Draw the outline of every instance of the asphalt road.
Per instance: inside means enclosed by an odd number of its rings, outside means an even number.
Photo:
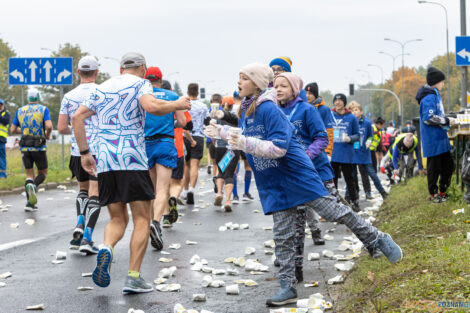
[[[94,285],[90,277],[82,277],[82,273],[92,272],[96,263],[96,256],[87,257],[67,248],[76,219],[74,198],[76,194],[58,189],[39,193],[39,211],[32,213],[23,212],[25,200],[22,195],[3,197],[3,204],[11,205],[6,212],[0,212],[0,274],[11,271],[12,277],[0,281],[7,284],[0,288],[0,313],[24,312],[28,305],[44,304],[44,312],[101,312],[126,313],[131,308],[152,312],[172,312],[175,304],[180,303],[187,309],[205,309],[214,312],[269,312],[264,302],[277,291],[279,286],[276,278],[277,268],[273,266],[271,256],[264,253],[264,242],[272,238],[272,232],[262,228],[272,226],[272,217],[263,215],[254,181],[251,186],[256,201],[234,205],[233,213],[225,213],[212,206],[214,198],[212,181],[205,172],[206,168],[201,168],[195,206],[180,207],[180,213],[184,214],[173,228],[164,230],[164,251],[172,253],[167,255],[154,251],[149,244],[141,271],[144,278],[151,283],[163,267],[176,266],[175,276],[167,282],[182,284],[179,292],[155,292],[138,295],[122,295],[121,290],[127,273],[129,257],[128,247],[133,225],[130,221],[125,237],[115,248],[115,257],[111,272],[112,281],[108,288],[100,288]],[[327,242],[325,246],[314,246],[311,239],[306,239],[305,250],[304,281],[320,281],[319,287],[304,288],[303,283],[298,285],[299,300],[319,291],[327,300],[331,301],[327,280],[342,273],[333,268],[336,261],[322,258],[318,261],[307,261],[307,253],[320,252],[324,249],[331,249],[337,254],[345,253],[335,250],[344,237],[352,234],[344,226],[321,222],[322,231],[335,228],[334,232],[328,233],[335,239]],[[224,288],[207,288],[200,286],[205,273],[190,270],[189,259],[196,254],[207,260],[210,267],[217,269],[237,268],[240,274],[236,276],[221,275],[216,277],[229,285],[238,279],[253,279],[259,284],[253,287],[240,286],[240,295],[227,295]],[[226,257],[242,257],[259,259],[261,263],[269,266],[269,271],[259,275],[252,275],[242,268],[223,262]],[[94,234],[94,240],[98,243],[103,242],[103,228],[110,216],[104,208]],[[249,225],[249,229],[220,232],[219,227],[229,222]],[[52,264],[57,250],[68,252],[64,264]],[[191,295],[204,292],[207,297],[207,302],[194,302]],[[249,256],[244,256],[246,247],[256,247],[256,254]],[[167,248],[171,243],[181,243],[181,249],[175,250]],[[94,290],[84,291],[76,290],[80,286],[91,286]],[[162,263],[157,260],[162,257],[174,259],[169,263]],[[198,245],[185,245],[186,240],[197,241]],[[29,218],[35,219],[35,224],[29,225],[24,222]],[[19,223],[19,228],[10,228],[11,223]],[[240,176],[239,189],[243,191],[243,182]],[[370,205],[362,201],[362,207]]]

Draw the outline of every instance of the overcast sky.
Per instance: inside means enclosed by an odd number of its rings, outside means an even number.
[[[379,68],[366,67],[368,63],[377,64],[383,67],[385,79],[389,77],[392,69],[392,59],[378,53],[379,49],[395,55],[402,53],[399,44],[384,41],[384,37],[404,41],[421,37],[423,42],[413,42],[406,46],[406,51],[412,55],[405,57],[405,65],[417,66],[428,64],[435,55],[446,53],[444,11],[439,5],[419,4],[414,0],[184,0],[124,1],[120,0],[42,1],[9,1],[2,2],[2,16],[0,20],[0,37],[8,42],[21,57],[44,57],[50,54],[40,48],[58,49],[59,45],[68,42],[81,45],[82,49],[98,57],[102,66],[102,70],[114,75],[118,74],[118,62],[103,57],[120,58],[126,51],[137,51],[143,53],[149,66],[155,65],[161,68],[164,74],[179,72],[168,77],[172,82],[179,81],[184,91],[188,83],[198,81],[206,87],[208,93],[231,93],[236,87],[239,70],[243,65],[254,61],[268,63],[273,57],[288,56],[293,60],[293,71],[301,76],[305,82],[318,81],[321,90],[329,89],[333,92],[345,92],[349,81],[346,77],[354,77],[356,83],[367,83],[367,74],[358,73],[357,69],[368,70],[374,83],[380,82],[381,77]],[[449,16],[449,35],[450,51],[455,51],[455,36],[460,34],[459,0],[439,1],[447,7]],[[402,64],[397,58],[397,67]]]

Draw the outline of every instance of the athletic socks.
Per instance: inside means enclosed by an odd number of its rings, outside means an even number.
[[[88,195],[88,191],[86,190],[80,190],[80,191],[77,196],[76,201],[77,222],[77,227],[80,225],[84,227],[85,225],[85,214],[87,206],[89,202]]]
[[[131,278],[138,279],[140,277],[140,273],[136,271],[129,270],[128,272],[128,276],[133,277]]]
[[[39,174],[35,177],[34,182],[35,186],[37,187],[42,183],[43,183],[46,178],[46,175],[45,175],[41,173],[42,174]]]
[[[85,229],[84,231],[83,238],[87,239],[90,243],[91,241],[92,235],[99,216],[100,214],[100,207],[99,200],[97,196],[91,196],[89,199],[87,208],[86,217],[87,224]]]
[[[244,188],[245,186],[245,194],[249,194],[250,186],[251,185],[252,171],[245,171],[245,180],[244,178],[245,183]]]

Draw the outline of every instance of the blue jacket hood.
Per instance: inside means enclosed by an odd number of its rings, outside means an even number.
[[[427,86],[424,86],[419,89],[415,98],[420,105],[421,100],[425,97],[430,94],[436,95],[435,90],[436,89],[430,88],[432,87],[425,85]]]

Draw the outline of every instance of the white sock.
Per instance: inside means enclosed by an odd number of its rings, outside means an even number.
[[[194,187],[190,186],[189,188],[189,192],[193,192],[194,194]]]
[[[187,195],[188,191],[187,189],[183,189],[182,193],[181,191],[181,196],[185,197]]]

